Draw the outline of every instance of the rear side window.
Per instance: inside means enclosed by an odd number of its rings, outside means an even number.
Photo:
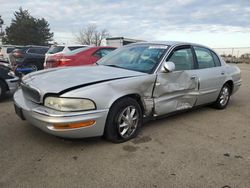
[[[58,53],[59,52],[64,51],[62,50],[66,47],[62,46],[52,46],[48,51],[47,53],[50,54]]]
[[[213,57],[214,62],[216,66],[221,66],[221,64],[220,60],[217,55],[213,52],[211,50],[211,53]]]
[[[74,55],[81,52],[86,51],[91,48],[89,47],[81,47],[83,48],[79,48],[75,50],[70,51],[64,54],[67,55]]]
[[[174,63],[175,65],[175,69],[176,71],[185,70],[189,70],[194,69],[194,64],[192,52],[191,48],[187,47],[188,48],[183,48],[175,50],[172,52],[170,58],[169,57],[167,61],[170,61]]]
[[[29,48],[31,49],[27,50],[27,53],[36,53],[36,49],[34,48]]]
[[[29,53],[38,54],[42,55],[46,53],[48,50],[47,48],[31,48],[26,52]]]
[[[194,47],[194,49],[197,59],[199,69],[208,68],[215,67],[215,65],[213,57],[210,51],[210,50],[207,49],[202,47]]]
[[[48,50],[48,48],[41,48],[37,50],[37,53],[40,54],[44,55]]]

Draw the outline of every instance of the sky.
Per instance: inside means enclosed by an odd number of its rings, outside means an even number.
[[[75,36],[81,28],[85,27],[89,24],[96,24],[99,29],[107,29],[112,37],[118,37],[122,36],[128,38],[145,40],[150,41],[164,41],[168,40],[175,41],[182,41],[198,43],[215,48],[232,47],[250,47],[250,0],[86,0],[60,0],[62,1],[54,0],[16,0],[14,1],[0,0],[0,14],[5,22],[5,27],[10,25],[11,21],[14,17],[13,13],[21,7],[28,10],[33,17],[40,18],[44,18],[49,22],[51,30],[54,34],[54,40],[60,43],[76,43]]]

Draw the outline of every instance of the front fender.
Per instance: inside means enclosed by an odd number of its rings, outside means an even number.
[[[64,93],[61,97],[89,98],[95,102],[98,110],[109,109],[116,100],[120,98],[128,95],[135,94],[139,95],[146,110],[152,109],[153,103],[152,94],[155,82],[156,75],[152,74],[147,75],[139,76],[110,81],[105,82],[92,85],[84,87]]]

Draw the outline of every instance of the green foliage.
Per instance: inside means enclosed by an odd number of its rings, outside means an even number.
[[[0,16],[0,37],[4,36],[4,33],[2,29],[2,25],[4,24],[3,18],[2,20],[1,15]]]
[[[41,19],[37,19],[31,16],[28,10],[23,10],[21,7],[19,10],[14,13],[15,18],[13,19],[12,20],[11,24],[8,28],[7,26],[5,31],[6,35],[3,39],[3,43],[8,44],[23,45],[27,45],[31,44],[36,45],[44,45],[48,44],[48,42],[52,40],[53,36],[53,34],[50,30],[48,22],[43,18]]]

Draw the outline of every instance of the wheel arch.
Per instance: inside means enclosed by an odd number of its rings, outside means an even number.
[[[142,98],[139,94],[135,93],[130,93],[132,94],[128,94],[121,96],[115,100],[113,102],[110,108],[113,108],[111,107],[120,100],[124,98],[127,98],[128,97],[133,99],[137,101],[140,107],[141,107],[142,113],[143,115],[145,112],[145,106]]]
[[[232,80],[228,80],[224,83],[225,84],[223,85],[228,84],[230,88],[230,94],[232,94],[234,89],[234,84]]]
[[[0,78],[0,80],[3,84],[4,83],[6,90],[7,92],[9,90],[9,86],[8,85],[4,79]]]

